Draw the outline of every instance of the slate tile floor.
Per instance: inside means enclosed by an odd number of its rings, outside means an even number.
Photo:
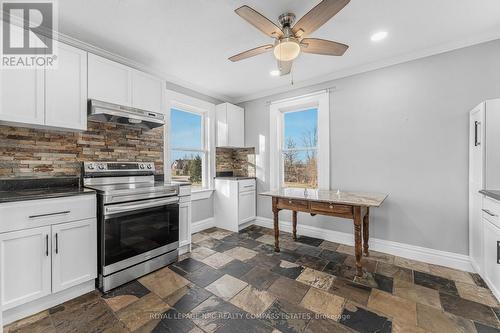
[[[500,332],[500,306],[478,275],[375,252],[364,260],[366,272],[362,278],[355,277],[353,248],[309,237],[299,237],[295,243],[289,233],[282,233],[282,253],[273,252],[272,230],[252,225],[238,234],[214,228],[193,235],[193,252],[181,257],[178,262],[103,295],[96,291],[5,327],[5,332],[173,332],[177,333],[188,332],[239,332],[304,332],[308,333],[335,332],[434,332],[438,333],[457,332]]]

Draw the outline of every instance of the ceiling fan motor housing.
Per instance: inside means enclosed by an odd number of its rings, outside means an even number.
[[[285,13],[281,15],[280,15],[278,19],[279,22],[282,28],[286,28],[286,27],[290,28],[292,27],[294,23],[296,18],[295,14],[291,13]]]

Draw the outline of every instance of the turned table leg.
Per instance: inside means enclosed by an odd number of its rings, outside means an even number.
[[[275,245],[275,252],[280,252],[279,243],[279,210],[277,207],[277,198],[273,198],[273,205],[274,225]]]
[[[369,237],[369,208],[366,208],[366,213],[363,219],[363,248],[365,256],[369,257],[369,243],[368,245]]]
[[[297,239],[297,211],[293,211],[292,214],[293,233],[293,238],[295,242]]]
[[[361,211],[361,207],[355,207],[354,210],[354,228],[355,248],[356,268],[357,272],[356,275],[360,277],[364,276],[363,275],[363,272],[361,263],[362,253],[362,241],[361,232],[362,222]]]

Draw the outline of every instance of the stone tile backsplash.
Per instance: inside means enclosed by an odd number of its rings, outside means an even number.
[[[88,130],[84,132],[72,132],[4,126],[0,126],[0,178],[25,177],[72,176],[79,176],[81,172],[81,161],[135,161],[154,162],[156,166],[156,174],[163,174],[163,128],[158,128],[151,130],[144,130],[124,125],[94,122],[88,122]]]
[[[255,148],[226,148],[216,147],[216,172],[233,172],[234,176],[244,176],[255,177]]]

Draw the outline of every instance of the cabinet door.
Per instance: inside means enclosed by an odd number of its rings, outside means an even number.
[[[89,99],[94,99],[106,102],[127,106],[131,106],[131,69],[123,65],[101,57],[89,53],[88,58],[88,95]]]
[[[97,261],[97,250],[96,219],[88,219],[80,221],[60,224],[52,226],[52,255],[53,259],[52,270],[52,288],[53,292],[57,292],[90,280],[96,278]]]
[[[81,50],[59,42],[58,55],[58,65],[56,69],[46,69],[45,122],[46,125],[70,129],[83,130],[87,130],[87,52]]]
[[[228,104],[227,112],[228,142],[228,146],[235,147],[244,147],[244,110],[241,108],[234,105]]]
[[[191,201],[188,202],[180,203],[179,208],[179,246],[181,247],[187,245],[191,243]]]
[[[239,224],[247,222],[255,218],[256,216],[256,191],[249,191],[247,192],[243,192],[239,194],[238,211],[238,218]]]
[[[38,299],[51,293],[51,269],[50,226],[7,233],[0,234],[0,266],[1,296],[2,294],[1,304],[4,311],[22,304]]]
[[[149,111],[160,112],[164,113],[163,107],[164,89],[163,81],[147,74],[137,71],[132,71],[132,107]]]
[[[499,228],[488,221],[483,219],[484,231],[484,276],[495,294],[498,296],[500,295],[500,228]]]
[[[475,269],[480,273],[481,273],[483,265],[483,226],[482,217],[483,197],[478,191],[469,191],[469,250],[471,259]]]
[[[225,104],[220,104],[216,106],[216,122],[217,132],[216,147],[225,147],[229,146],[228,141],[228,135],[227,112],[227,103],[223,103]]]
[[[43,69],[8,69],[0,70],[0,121],[39,125],[44,125],[44,73]]]

